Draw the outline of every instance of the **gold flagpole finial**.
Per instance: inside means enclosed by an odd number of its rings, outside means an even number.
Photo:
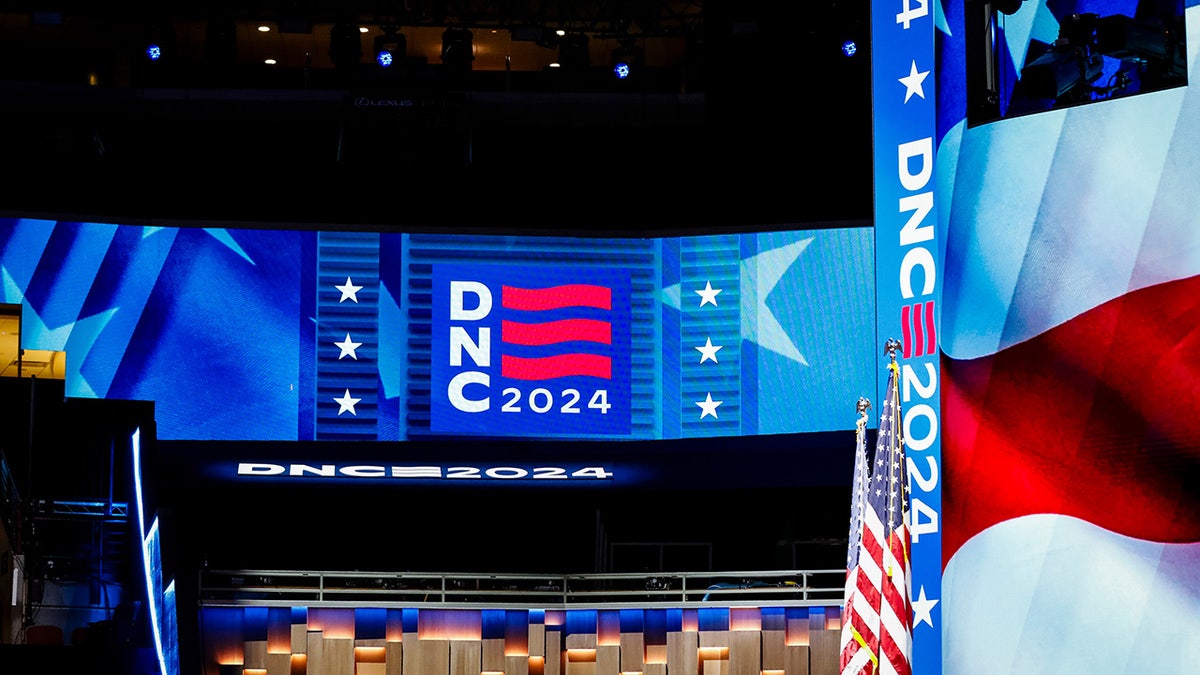
[[[898,340],[894,338],[890,338],[885,342],[884,351],[893,361],[896,359],[896,354],[902,347],[902,343]]]

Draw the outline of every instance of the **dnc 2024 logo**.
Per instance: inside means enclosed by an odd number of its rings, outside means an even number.
[[[568,265],[549,266],[461,265],[435,265],[433,273],[431,428],[434,432],[498,435],[607,435],[630,433],[630,276],[626,270],[574,268]]]

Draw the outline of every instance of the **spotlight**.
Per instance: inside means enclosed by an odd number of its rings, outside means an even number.
[[[443,64],[456,71],[467,71],[471,69],[474,58],[473,49],[473,34],[468,28],[454,27],[447,27],[442,35],[441,60]]]
[[[236,23],[232,20],[210,20],[206,25],[204,46],[205,56],[208,63],[215,66],[231,66],[237,62],[237,44]]]
[[[336,69],[345,71],[354,69],[360,62],[362,54],[361,32],[356,24],[334,24],[331,30],[329,50],[331,59]]]
[[[175,50],[176,41],[173,28],[169,24],[157,23],[147,27],[140,43],[141,52],[147,62],[173,62],[178,59]]]
[[[565,69],[585,69],[591,66],[590,58],[589,39],[587,35],[582,33],[566,33],[560,36],[558,58],[558,63]]]
[[[387,68],[398,62],[402,62],[406,59],[407,45],[406,37],[398,31],[396,26],[386,25],[381,27],[384,33],[374,39],[374,59],[380,67]]]
[[[841,47],[843,54],[847,57],[851,57],[855,55],[858,50],[856,42],[853,40],[846,40]]]
[[[991,4],[993,9],[1001,14],[1012,15],[1021,9],[1024,0],[991,0]]]
[[[643,53],[633,38],[624,38],[619,42],[620,46],[612,51],[613,72],[617,79],[626,80],[639,69],[643,61]]]
[[[1074,14],[1060,24],[1059,37],[1048,51],[1027,64],[1022,70],[1020,84],[1031,97],[1045,99],[1058,99],[1079,93],[1090,94],[1091,86],[1103,72],[1103,58],[1097,50],[1096,28],[1098,16],[1094,14]]]

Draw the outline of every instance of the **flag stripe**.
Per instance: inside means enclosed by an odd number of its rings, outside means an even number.
[[[935,303],[931,301],[924,303],[925,315],[926,344],[925,355],[931,355],[935,353],[937,339],[937,335],[935,317]]]
[[[503,320],[501,327],[501,341],[505,343],[532,346],[540,346],[572,341],[583,341],[607,344],[611,344],[611,323],[593,319],[566,319],[540,323],[525,323]]]
[[[592,354],[569,354],[532,358],[518,357],[506,354],[501,358],[501,373],[503,377],[516,380],[544,380],[572,376],[590,376],[611,380],[611,357]]]
[[[573,307],[590,307],[607,310],[612,309],[612,290],[606,287],[587,284],[569,284],[540,289],[528,289],[502,285],[501,303],[503,308],[508,309],[530,311],[540,311]]]
[[[861,672],[906,675],[911,674],[912,624],[908,476],[904,453],[898,379],[899,368],[894,359],[889,366],[887,393],[881,413],[874,456],[858,536],[859,555],[847,557],[857,565],[848,569],[846,597],[846,618],[850,630],[842,630],[841,675],[856,675]],[[918,306],[911,315],[906,313],[906,327],[917,326],[919,338],[921,327],[914,322],[923,316]],[[865,651],[877,669],[864,666],[862,655]],[[852,506],[852,517],[859,517],[858,505],[856,501]]]

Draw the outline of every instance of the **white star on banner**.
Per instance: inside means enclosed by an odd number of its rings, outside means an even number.
[[[700,363],[703,363],[707,360],[711,360],[715,363],[719,362],[715,353],[724,347],[720,345],[713,345],[710,338],[706,338],[706,345],[695,347],[695,349],[701,353]]]
[[[716,295],[723,291],[720,289],[713,289],[710,282],[706,281],[705,289],[693,291],[701,297],[700,306],[702,307],[706,304],[711,304],[717,307]]]
[[[362,400],[359,398],[352,398],[348,389],[346,389],[343,397],[332,399],[340,405],[338,416],[347,411],[356,416],[355,405]]]
[[[914,94],[924,99],[923,83],[930,71],[919,72],[914,60],[911,64],[910,72],[906,77],[899,78],[899,82],[903,84],[906,89],[904,102],[907,103]]]
[[[912,601],[913,615],[913,628],[924,622],[933,627],[931,612],[933,608],[940,600],[934,599],[927,599],[923,584],[920,588],[918,599]]]
[[[700,420],[709,415],[718,418],[716,408],[721,405],[724,401],[714,401],[712,398],[711,393],[706,393],[706,401],[699,401],[694,403],[701,408]]]
[[[340,348],[339,360],[348,355],[355,360],[357,360],[356,349],[363,344],[359,342],[352,342],[350,334],[347,333],[344,342],[336,342],[332,343]]]
[[[358,303],[357,295],[357,291],[362,290],[363,287],[354,285],[350,277],[347,277],[345,284],[340,286],[334,286],[342,293],[338,303],[340,303],[348,299],[352,300],[354,303]]]

